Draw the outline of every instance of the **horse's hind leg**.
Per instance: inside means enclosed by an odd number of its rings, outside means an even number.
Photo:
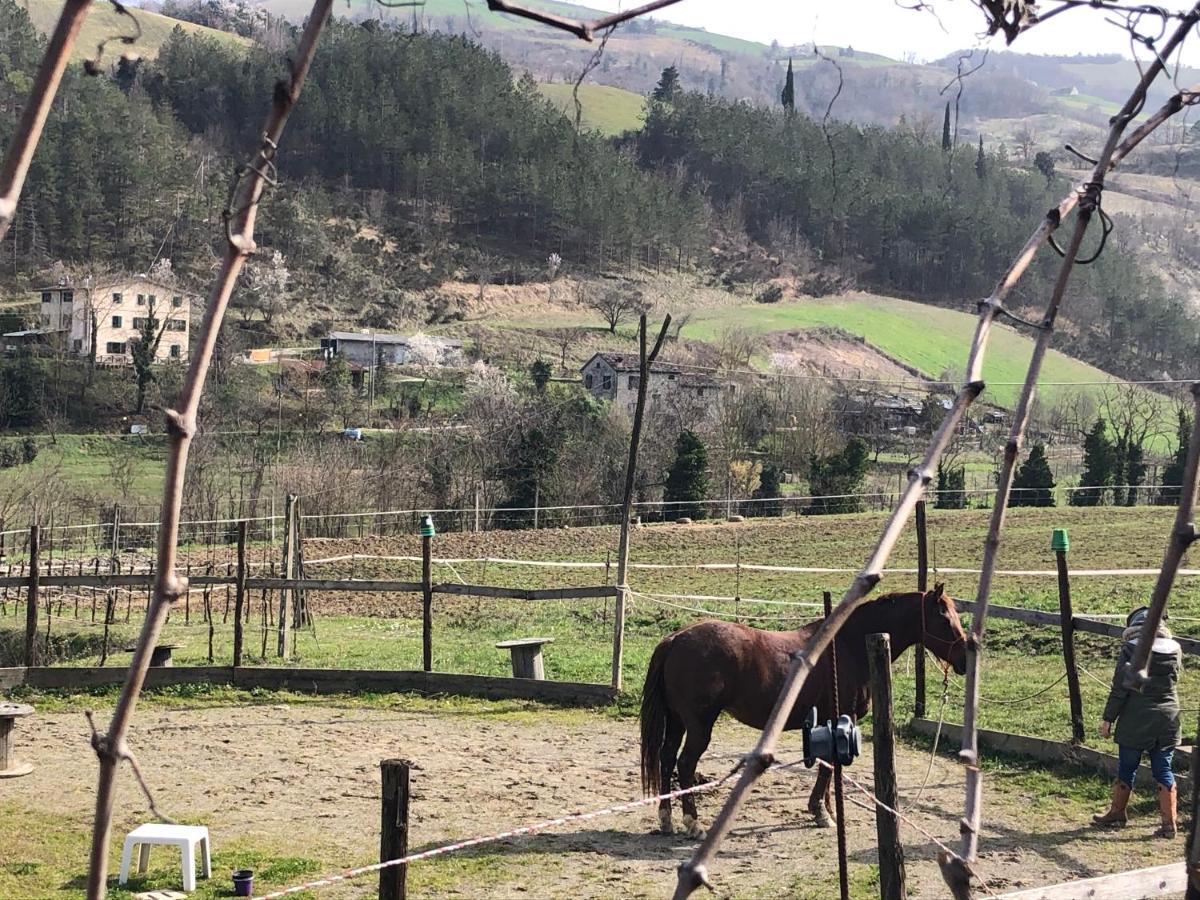
[[[824,828],[832,827],[834,823],[830,807],[829,794],[833,774],[824,765],[818,767],[816,782],[809,799],[808,809],[815,817],[817,826]]]
[[[695,773],[700,756],[706,751],[711,739],[711,731],[719,713],[700,720],[693,720],[686,723],[686,738],[678,763],[679,783],[682,790],[695,786]],[[704,832],[699,825],[694,794],[685,794],[681,800],[683,811],[683,823],[687,837],[698,838],[703,837]]]
[[[682,720],[672,712],[668,712],[664,740],[660,755],[661,789],[663,793],[669,793],[672,789],[672,777],[675,770],[679,749],[684,737],[684,726]],[[662,799],[658,806],[659,832],[665,834],[672,834],[674,830],[671,817],[671,799]]]

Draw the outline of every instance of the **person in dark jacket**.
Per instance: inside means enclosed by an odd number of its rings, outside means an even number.
[[[1157,782],[1161,825],[1155,836],[1174,838],[1177,832],[1176,789],[1172,766],[1173,753],[1181,740],[1180,711],[1177,688],[1182,661],[1181,648],[1164,625],[1160,626],[1153,644],[1148,666],[1149,681],[1141,692],[1130,690],[1124,683],[1125,670],[1131,659],[1147,613],[1145,606],[1131,612],[1127,620],[1122,645],[1100,728],[1101,737],[1114,739],[1118,746],[1118,777],[1113,787],[1109,811],[1093,816],[1093,824],[1102,827],[1123,827],[1127,821],[1126,810],[1142,755],[1148,755],[1153,779]]]

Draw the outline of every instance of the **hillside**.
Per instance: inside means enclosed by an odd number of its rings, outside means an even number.
[[[579,99],[582,110],[581,126],[612,136],[640,127],[645,103],[645,97],[630,91],[610,86],[584,83],[579,88]],[[574,84],[541,84],[538,90],[572,121],[576,118]]]
[[[108,4],[95,4],[85,20],[75,47],[74,58],[95,58],[98,45],[108,39],[103,65],[112,65],[123,52],[151,59],[157,56],[160,48],[177,26],[187,33],[206,36],[232,46],[248,45],[249,41],[236,35],[174,19],[142,9],[133,9],[141,28],[141,37],[130,46],[113,38],[133,32],[128,17],[120,15]],[[57,0],[23,0],[22,6],[26,9],[33,24],[42,34],[49,34],[57,21],[63,4]]]
[[[856,293],[839,297],[774,305],[748,304],[698,312],[683,330],[684,337],[712,341],[726,328],[737,326],[763,335],[835,327],[860,337],[892,357],[937,380],[949,372],[960,378],[977,319],[971,314],[873,294]],[[1003,324],[994,328],[984,369],[988,401],[1009,408],[1015,405],[1034,342]],[[1111,374],[1052,349],[1043,366],[1041,399],[1051,405],[1077,391],[1097,399],[1103,388],[1094,384],[1076,389],[1066,383],[1116,381]]]

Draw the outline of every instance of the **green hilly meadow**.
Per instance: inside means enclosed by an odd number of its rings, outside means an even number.
[[[121,54],[126,53],[144,57],[154,57],[176,26],[191,34],[201,34],[227,44],[248,45],[250,41],[237,35],[174,19],[144,10],[136,10],[135,14],[141,29],[139,38],[131,44],[122,43],[119,38],[136,32],[129,18],[118,14],[110,4],[94,4],[83,25],[74,50],[75,59],[94,58],[101,42],[108,41],[102,62],[106,65],[114,63]],[[54,27],[63,5],[59,0],[21,0],[35,27],[47,35]]]
[[[631,91],[612,86],[582,83],[579,87],[578,96],[582,110],[581,127],[611,136],[640,127],[645,104],[645,98]],[[538,85],[540,92],[568,118],[573,120],[575,116],[575,85],[555,83]]]
[[[862,338],[885,353],[935,379],[949,371],[960,378],[977,320],[974,315],[905,300],[866,294],[855,294],[835,298],[776,305],[749,304],[699,312],[682,331],[684,336],[700,340],[713,340],[724,329],[735,324],[760,334],[817,328],[835,327]],[[1031,339],[1005,326],[995,326],[991,336],[984,369],[988,401],[1007,408],[1015,404],[1033,348]],[[1043,366],[1041,398],[1051,403],[1076,389],[1061,382],[1103,382],[1115,379],[1101,370],[1052,349]],[[1101,389],[1090,385],[1085,392],[1095,394]]]

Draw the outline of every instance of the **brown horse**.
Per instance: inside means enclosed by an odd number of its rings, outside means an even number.
[[[722,710],[755,729],[764,727],[789,670],[792,653],[805,647],[821,620],[789,632],[766,631],[731,622],[709,620],[695,624],[665,637],[653,652],[646,677],[641,710],[641,765],[643,788],[649,797],[668,790],[677,761],[679,786],[688,789],[695,784],[697,762],[709,745],[712,729]],[[865,639],[871,633],[889,633],[893,660],[924,637],[926,646],[961,675],[966,667],[965,636],[953,601],[938,584],[933,591],[884,594],[853,612],[836,637],[840,712],[861,718],[869,709],[868,668]],[[802,689],[785,728],[797,730],[815,705],[821,722],[832,718],[829,651],[820,656]],[[832,824],[828,802],[829,770],[821,767],[808,807],[824,828]],[[685,831],[691,837],[701,836],[693,794],[682,797]],[[662,800],[658,808],[661,832],[672,833],[670,800]]]

